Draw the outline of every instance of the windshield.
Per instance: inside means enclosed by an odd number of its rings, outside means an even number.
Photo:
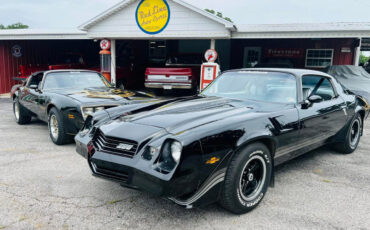
[[[97,73],[91,72],[59,72],[55,73],[51,73],[47,74],[45,80],[43,89],[80,89],[82,90],[88,88],[92,88],[111,87],[108,81],[103,77]]]
[[[200,94],[207,96],[214,96],[245,100],[249,100],[284,103],[297,103],[297,91],[296,78],[291,74],[275,72],[263,72],[252,71],[248,72],[229,72],[221,75],[209,86]]]

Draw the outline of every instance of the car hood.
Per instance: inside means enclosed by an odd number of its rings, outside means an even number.
[[[184,98],[170,101],[167,103],[159,103],[156,105],[150,105],[150,110],[145,110],[145,108],[140,108],[139,110],[130,112],[115,119],[115,127],[117,126],[117,122],[136,124],[142,126],[150,126],[165,129],[171,133],[176,133],[221,120],[240,115],[244,115],[252,113],[262,113],[273,110],[277,110],[282,108],[282,104],[274,104],[251,101],[244,101],[215,97],[208,97],[194,96],[196,97]],[[111,124],[105,124],[109,126]]]
[[[123,91],[119,89],[105,88],[89,88],[82,90],[65,90],[61,91],[61,90],[57,91],[56,93],[64,95],[78,101],[83,104],[123,104],[130,103],[136,101],[144,101],[152,99],[151,95],[139,92],[129,91],[125,90]]]

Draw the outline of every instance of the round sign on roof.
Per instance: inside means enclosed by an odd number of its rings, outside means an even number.
[[[205,54],[205,58],[207,61],[208,62],[215,62],[217,59],[218,55],[217,51],[213,49],[210,49],[206,51]]]
[[[106,50],[110,49],[111,45],[110,41],[106,39],[102,40],[101,39],[100,46],[102,50]]]
[[[17,45],[15,45],[11,48],[11,52],[14,57],[18,58],[22,56],[22,50],[21,46]]]
[[[170,20],[170,8],[166,0],[141,0],[137,8],[136,13],[136,20],[137,24],[141,30],[145,33],[152,35],[157,34],[163,31],[167,26]]]

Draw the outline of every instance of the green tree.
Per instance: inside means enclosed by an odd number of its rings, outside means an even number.
[[[228,17],[224,17],[222,13],[221,12],[217,12],[214,10],[210,9],[206,9],[204,10],[219,17],[224,19],[225,20],[229,21],[230,22],[234,22]]]
[[[7,26],[5,26],[2,24],[0,24],[0,29],[4,30],[5,29],[25,29],[29,28],[29,26],[19,22],[17,23],[11,24]]]
[[[363,65],[367,63],[370,59],[370,57],[366,56],[361,53],[360,58],[360,65]]]

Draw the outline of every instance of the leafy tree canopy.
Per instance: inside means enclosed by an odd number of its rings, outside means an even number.
[[[360,58],[360,64],[363,65],[367,63],[369,60],[370,62],[370,57],[366,56],[361,53]]]
[[[5,26],[2,24],[0,24],[0,29],[4,30],[7,29],[25,29],[29,28],[29,26],[19,22],[17,23],[16,23],[9,25]]]
[[[216,12],[215,10],[209,9],[205,9],[205,11],[206,11],[217,16],[226,20],[230,22],[234,22],[228,17],[224,17],[222,13],[220,12]]]

